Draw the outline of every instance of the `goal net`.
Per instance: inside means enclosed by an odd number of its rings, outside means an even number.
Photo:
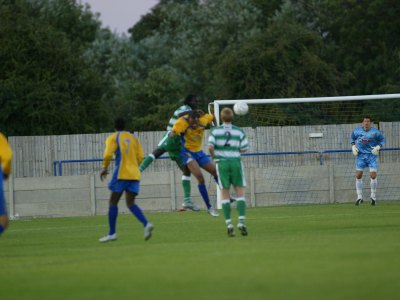
[[[250,111],[244,116],[235,116],[234,124],[243,127],[249,139],[250,151],[242,157],[246,168],[247,182],[246,196],[252,205],[264,205],[352,202],[356,199],[354,172],[355,159],[350,150],[350,135],[355,128],[360,126],[364,116],[370,116],[375,127],[382,131],[386,139],[386,144],[379,156],[380,166],[378,173],[378,183],[377,196],[379,200],[400,200],[400,184],[395,183],[392,177],[400,176],[400,142],[399,138],[400,122],[400,94],[381,95],[278,99],[216,100],[209,105],[209,110],[215,114],[217,124],[220,124],[220,111],[225,107],[231,107],[238,101],[247,102]],[[369,170],[365,168],[363,179],[364,184],[363,197],[368,202],[370,195],[370,185]]]

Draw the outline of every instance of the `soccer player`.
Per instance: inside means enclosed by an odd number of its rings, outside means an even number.
[[[116,132],[106,139],[106,147],[104,153],[103,164],[103,168],[100,174],[101,181],[105,179],[108,173],[108,166],[115,153],[116,167],[111,180],[108,185],[111,192],[108,215],[109,227],[109,231],[107,235],[99,239],[100,242],[107,242],[117,240],[116,225],[118,213],[118,203],[124,191],[126,194],[126,203],[129,209],[132,213],[144,226],[144,239],[149,240],[152,234],[153,226],[147,219],[140,208],[135,202],[135,197],[139,194],[140,184],[140,173],[138,165],[143,159],[143,151],[139,140],[128,131],[124,131],[125,127],[125,121],[121,118],[116,118],[115,125]]]
[[[357,199],[354,205],[358,205],[363,202],[363,197],[362,193],[363,185],[362,177],[364,168],[369,167],[370,175],[370,182],[371,196],[370,194],[371,205],[375,205],[376,203],[377,178],[378,164],[378,155],[381,148],[385,143],[385,139],[382,133],[378,129],[371,127],[371,118],[368,116],[364,116],[362,123],[362,127],[357,128],[352,132],[350,140],[352,147],[352,152],[356,157],[355,166],[356,170],[355,174],[356,180],[356,185]]]
[[[221,112],[221,118],[223,124],[212,129],[209,137],[208,144],[210,154],[216,163],[216,167],[218,176],[218,184],[221,189],[222,195],[222,204],[228,236],[234,237],[234,227],[231,218],[231,205],[229,192],[231,184],[234,188],[236,193],[236,200],[239,221],[237,227],[243,236],[247,236],[248,234],[245,224],[245,215],[246,205],[244,191],[246,184],[243,167],[241,160],[241,153],[247,151],[249,147],[246,135],[242,129],[232,124],[234,114],[230,108],[224,108]]]
[[[3,181],[7,179],[11,171],[12,150],[5,136],[0,132],[0,236],[7,229],[9,222],[5,199],[4,194],[3,185]]]
[[[193,110],[186,115],[178,119],[174,125],[170,134],[171,137],[180,136],[183,146],[179,152],[180,158],[183,164],[187,166],[191,173],[195,176],[198,181],[198,189],[207,207],[209,213],[216,218],[220,214],[211,206],[206,186],[205,185],[205,180],[200,168],[202,168],[211,174],[215,179],[217,176],[215,166],[211,160],[202,150],[202,143],[204,132],[206,127],[212,124],[214,117],[213,115],[207,114],[198,110]]]
[[[182,185],[184,193],[184,199],[183,208],[198,211],[200,210],[196,204],[191,201],[191,182],[190,172],[188,168],[184,165],[180,159],[179,155],[179,151],[182,146],[181,141],[179,136],[169,137],[169,134],[177,120],[188,112],[194,110],[198,108],[198,100],[196,96],[192,95],[188,95],[185,99],[182,106],[181,106],[176,110],[171,118],[167,127],[167,131],[159,143],[156,149],[143,160],[139,167],[140,171],[142,172],[156,159],[166,152],[168,152],[170,158],[177,163],[183,174],[182,177]]]

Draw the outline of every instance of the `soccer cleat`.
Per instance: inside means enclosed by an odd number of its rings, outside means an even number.
[[[356,200],[355,204],[356,206],[362,203],[363,203],[363,199],[360,198]]]
[[[104,243],[111,241],[113,241],[117,240],[117,234],[115,233],[111,235],[107,235],[99,239],[99,242]]]
[[[194,211],[200,211],[200,209],[195,203],[191,202],[186,202],[188,203],[185,203],[181,206],[185,209],[188,209]]]
[[[227,228],[227,233],[229,237],[234,237],[235,235],[234,231],[234,227],[231,225],[230,224]]]
[[[219,215],[219,213],[212,207],[211,206],[208,210],[208,212],[211,216],[215,217],[218,217]]]
[[[152,230],[153,232],[154,227],[152,223],[148,222],[146,226],[144,228],[144,240],[146,241],[150,239],[152,235]]]
[[[242,236],[247,236],[248,234],[246,226],[242,224],[238,224],[238,226],[237,226],[239,230],[240,231]]]
[[[374,206],[376,205],[376,199],[373,199],[371,196],[370,200],[371,198],[371,205]]]

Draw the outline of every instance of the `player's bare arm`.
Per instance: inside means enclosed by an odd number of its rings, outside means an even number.
[[[208,148],[211,158],[214,159],[214,149],[213,145],[209,145]]]

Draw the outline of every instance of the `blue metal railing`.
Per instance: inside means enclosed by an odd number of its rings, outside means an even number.
[[[53,174],[54,176],[62,176],[62,164],[69,163],[80,163],[97,162],[101,162],[104,160],[102,159],[84,159],[82,160],[57,160],[53,162]],[[58,175],[57,174],[57,168],[58,170]]]
[[[318,154],[319,156],[320,165],[324,165],[324,161],[323,154],[340,153],[350,153],[353,151],[350,149],[336,149],[334,150],[312,151],[300,151],[278,152],[263,152],[247,153],[243,153],[242,156],[263,156],[286,155],[291,155],[312,154]],[[98,162],[102,162],[104,159],[84,159],[80,160],[55,160],[53,163],[53,176],[63,176],[63,164],[74,163],[83,163]],[[379,151],[399,151],[400,148],[384,148]],[[169,156],[162,156],[156,159],[169,159]]]

